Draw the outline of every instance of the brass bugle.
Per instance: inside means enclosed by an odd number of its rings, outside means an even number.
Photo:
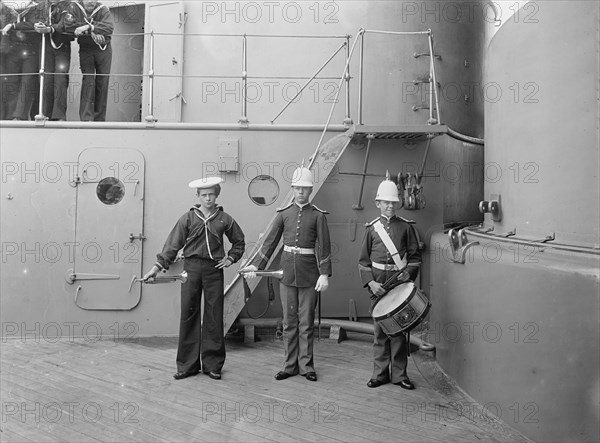
[[[272,277],[278,279],[282,279],[283,277],[283,271],[281,268],[280,270],[272,271],[255,271],[256,276],[263,277]],[[251,271],[240,271],[239,274],[243,275],[248,273]]]
[[[130,292],[132,287],[135,282],[142,282],[148,284],[155,284],[176,282],[178,281],[182,283],[182,284],[186,282],[188,278],[188,274],[185,270],[179,274],[174,275],[156,276],[153,279],[153,281],[146,281],[142,278],[138,278],[134,275],[131,281],[129,290]]]
[[[154,281],[150,282],[145,282],[149,284],[164,283],[169,283],[178,281],[182,283],[186,283],[188,276],[188,272],[184,271],[179,274],[175,275],[169,275],[161,276],[159,275],[154,277]]]

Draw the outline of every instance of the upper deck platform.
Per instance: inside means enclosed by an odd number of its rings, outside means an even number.
[[[391,125],[387,126],[375,125],[355,125],[354,138],[362,138],[370,136],[376,139],[405,140],[420,141],[431,137],[448,133],[448,129],[446,125],[430,125],[426,124],[418,125]]]

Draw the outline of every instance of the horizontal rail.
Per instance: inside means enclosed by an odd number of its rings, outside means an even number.
[[[236,123],[200,123],[154,122],[150,123],[144,122],[93,122],[71,121],[53,121],[45,120],[40,122],[32,121],[21,121],[5,120],[0,122],[0,128],[24,127],[73,128],[118,129],[138,130],[151,128],[158,130],[164,129],[173,130],[220,130],[269,131],[321,131],[325,128],[325,124],[277,124],[263,123],[255,124],[249,123],[242,126]],[[335,132],[344,132],[348,130],[347,126],[340,124],[328,125],[328,130]]]

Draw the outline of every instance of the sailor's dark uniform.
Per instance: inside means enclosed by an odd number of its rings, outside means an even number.
[[[414,229],[407,221],[397,216],[388,218],[382,215],[366,225],[366,230],[362,245],[359,261],[359,274],[363,287],[367,287],[368,283],[373,280],[382,284],[398,270],[390,253],[374,228],[375,223],[380,220],[398,251],[400,257],[406,257],[410,279],[414,280],[417,276],[421,259],[418,242]],[[384,383],[390,381],[396,383],[408,379],[406,371],[408,345],[404,334],[394,337],[388,337],[383,331],[376,321],[374,323],[374,370],[371,378]],[[377,298],[372,295],[373,306]]]
[[[44,87],[43,115],[52,120],[66,120],[67,99],[69,80],[69,72],[71,57],[71,42],[74,38],[72,36],[65,34],[65,20],[67,16],[70,0],[62,0],[54,4],[48,3],[50,21],[46,24],[51,27],[51,32],[45,36]]]
[[[184,268],[188,274],[187,282],[181,285],[181,313],[177,359],[177,371],[195,373],[201,369],[205,372],[221,372],[225,359],[225,349],[223,317],[224,303],[224,283],[223,270],[215,268],[219,260],[227,256],[234,263],[238,261],[244,253],[245,245],[244,234],[236,221],[219,206],[209,217],[205,217],[198,205],[192,208],[179,219],[169,235],[161,252],[157,256],[157,266],[167,269],[175,260],[179,250],[183,247]],[[226,255],[223,243],[223,234],[227,237],[232,246]],[[205,298],[202,326],[200,320],[201,299],[203,289]]]
[[[81,71],[83,75],[81,89],[79,114],[81,121],[105,121],[106,117],[109,87],[109,75],[111,71],[112,59],[112,51],[111,40],[114,29],[113,19],[109,8],[99,2],[91,13],[87,12],[80,0],[71,2],[69,12],[73,18],[72,22],[66,26],[66,31],[74,32],[77,27],[90,25],[91,29],[78,37],[80,65]],[[100,35],[105,39],[103,44],[96,43],[92,34]]]
[[[294,202],[285,207],[278,209],[273,228],[265,239],[263,246],[252,264],[262,270],[282,237],[284,245],[281,260],[283,275],[280,286],[280,293],[283,311],[283,327],[285,351],[285,360],[283,371],[289,374],[304,374],[314,372],[313,355],[313,338],[314,314],[317,297],[315,286],[320,274],[331,276],[331,251],[329,231],[325,212],[310,203],[300,206]]]

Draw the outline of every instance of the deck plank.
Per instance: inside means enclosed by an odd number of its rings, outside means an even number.
[[[392,384],[369,390],[366,384],[372,372],[371,342],[360,333],[357,338],[338,343],[326,339],[315,342],[315,365],[319,378],[317,383],[310,382],[299,376],[277,382],[272,376],[282,367],[283,343],[273,338],[250,344],[229,340],[222,381],[214,381],[203,374],[176,382],[171,376],[175,370],[176,338],[143,338],[127,341],[69,339],[52,342],[24,340],[8,340],[0,343],[1,356],[0,389],[3,405],[1,441],[306,441],[379,441],[392,442],[429,441],[433,442],[528,441],[515,430],[459,414],[455,406],[461,395],[442,393],[421,374],[413,359],[409,359],[409,375],[418,388],[408,392]],[[47,405],[53,403],[78,403],[75,417],[67,415],[54,422],[43,416],[36,423],[31,414],[4,416],[4,406],[31,408],[36,404]],[[92,403],[100,408],[103,416],[94,421],[82,419],[81,406]],[[424,413],[418,408],[426,405]]]

